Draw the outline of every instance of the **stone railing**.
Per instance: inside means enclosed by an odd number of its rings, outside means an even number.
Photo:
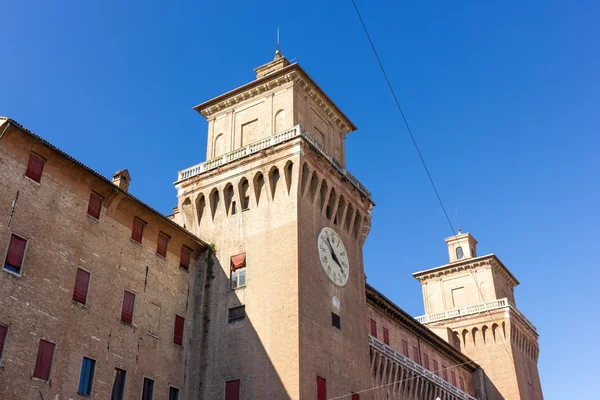
[[[323,146],[304,130],[299,124],[292,128],[250,144],[213,159],[203,162],[178,172],[178,179],[176,183],[204,173],[240,159],[244,158],[268,148],[295,138],[300,137],[304,139],[320,153],[344,176],[362,193],[370,199],[371,193],[328,152],[325,150]]]
[[[460,399],[467,400],[476,400],[476,399],[448,382],[436,375],[434,372],[430,371],[411,359],[396,351],[391,347],[383,343],[377,339],[369,335],[369,345],[376,349],[392,360],[411,370],[423,378],[428,380],[443,390],[450,393]]]
[[[519,315],[530,328],[536,331],[536,327],[515,307],[511,304],[509,302],[507,298],[503,298],[478,304],[453,309],[431,314],[415,317],[417,321],[423,324],[454,318],[500,309],[505,308],[509,308]]]

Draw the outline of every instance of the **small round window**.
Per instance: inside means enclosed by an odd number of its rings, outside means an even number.
[[[457,247],[456,250],[456,258],[459,260],[463,258],[464,256],[463,250],[462,247]]]

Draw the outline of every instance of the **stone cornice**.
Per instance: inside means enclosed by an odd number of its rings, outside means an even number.
[[[479,366],[464,354],[457,350],[444,340],[400,308],[371,286],[366,284],[366,294],[367,302],[394,320],[405,329],[413,333],[417,336],[442,353],[459,364],[463,364],[467,368],[474,372]]]
[[[322,109],[341,130],[345,134],[349,133],[357,129],[356,127],[348,118],[298,64],[294,63],[274,72],[198,105],[194,109],[208,119],[220,112],[247,100],[253,98],[282,85],[293,82]]]
[[[423,271],[416,272],[412,274],[418,281],[422,283],[432,279],[438,279],[444,276],[463,271],[471,271],[481,267],[489,266],[491,268],[495,271],[512,286],[517,286],[519,282],[499,259],[493,254],[489,254],[489,255],[468,259],[459,262],[455,262],[431,269]]]

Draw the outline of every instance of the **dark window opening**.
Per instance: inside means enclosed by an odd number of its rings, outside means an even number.
[[[234,380],[226,382],[225,395],[225,400],[239,400],[240,398],[240,380]]]
[[[32,152],[30,155],[26,172],[26,176],[34,181],[39,183],[41,180],[42,173],[45,161],[42,157]]]
[[[332,326],[337,327],[335,328],[341,329],[341,321],[340,316],[335,313],[332,312]]]
[[[121,321],[122,321],[128,324],[132,324],[132,320],[134,308],[135,298],[135,294],[124,290],[123,302],[122,307]]]
[[[317,400],[326,400],[326,381],[324,378],[318,377],[317,378]]]
[[[152,400],[153,398],[154,384],[154,380],[144,377],[143,387],[142,400]]]
[[[7,327],[2,325],[0,325],[0,359],[1,361],[3,350],[3,349],[7,333]]]
[[[389,337],[389,332],[387,328],[385,327],[383,327],[383,338],[384,344],[388,345],[390,344]]]
[[[27,240],[20,237],[14,234],[11,234],[9,245],[4,265],[4,269],[15,273],[20,274],[27,244]]]
[[[127,371],[115,367],[115,375],[112,392],[111,396],[111,400],[123,400],[125,388],[126,378]]]
[[[185,318],[184,318],[177,315],[175,316],[174,333],[174,343],[182,346],[183,344],[183,338],[185,322]]]
[[[228,322],[231,323],[238,320],[242,320],[246,318],[245,310],[245,306],[243,305],[241,306],[240,306],[229,308],[228,313]]]
[[[95,361],[86,357],[83,357],[79,383],[78,392],[80,394],[87,396],[91,395],[95,369]]]
[[[174,387],[170,387],[169,392],[169,400],[179,400],[179,389]]]
[[[180,259],[180,267],[181,267],[185,269],[189,269],[191,254],[191,250],[185,246],[182,246],[181,250]]]
[[[76,281],[73,296],[73,300],[83,304],[86,304],[88,288],[89,285],[90,273],[79,268],[78,267],[76,277]]]

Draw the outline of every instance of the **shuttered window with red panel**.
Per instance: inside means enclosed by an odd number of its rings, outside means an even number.
[[[89,285],[90,273],[79,268],[77,270],[76,281],[73,296],[73,300],[86,305],[88,288]]]
[[[30,155],[26,172],[26,176],[34,181],[39,183],[41,179],[43,169],[45,161],[45,159],[38,155],[32,152]]]
[[[420,362],[419,358],[419,349],[417,347],[413,346],[413,360],[418,363]]]
[[[226,382],[225,396],[225,400],[239,400],[240,398],[240,380],[234,380]]]
[[[246,253],[242,253],[231,257],[230,266],[231,271],[230,275],[231,275],[230,283],[231,289],[235,289],[246,286]]]
[[[162,257],[166,257],[167,253],[168,244],[170,240],[170,236],[162,232],[159,232],[158,237],[156,254]]]
[[[370,333],[372,337],[377,338],[377,328],[376,321],[375,321],[372,319],[370,319]]]
[[[91,192],[89,201],[88,206],[87,215],[88,215],[98,220],[100,218],[102,202],[103,202],[103,197],[93,192]]]
[[[433,371],[438,377],[439,375],[439,370],[438,363],[435,359],[433,362]]]
[[[133,313],[134,309],[135,298],[135,294],[128,291],[124,291],[121,319],[124,322],[128,324],[132,324]]]
[[[138,243],[142,243],[143,231],[145,226],[145,222],[142,220],[138,218],[134,218],[133,222],[131,239],[136,242]]]
[[[451,372],[451,382],[453,386],[456,386],[456,377],[455,372]]]
[[[351,399],[352,400],[359,400],[360,398],[359,394],[353,393]]]
[[[427,369],[429,370],[429,357],[425,352],[423,355],[423,366]]]
[[[7,327],[2,325],[0,325],[0,359],[1,361],[4,345],[7,333]]]
[[[38,350],[34,372],[33,376],[37,378],[45,380],[49,380],[52,362],[55,346],[55,344],[44,340],[40,340]]]
[[[25,251],[27,244],[27,240],[14,234],[11,234],[9,245],[4,265],[4,269],[15,273],[20,274],[24,257]]]
[[[448,381],[448,373],[447,369],[445,365],[442,365],[443,380]]]
[[[183,339],[185,320],[184,318],[177,315],[175,316],[174,329],[174,343],[178,345],[183,345]]]
[[[185,246],[181,246],[180,261],[180,267],[184,268],[185,269],[189,269],[191,257],[191,249]]]
[[[460,390],[464,391],[465,389],[464,385],[464,381],[463,377],[460,377],[459,380]]]
[[[408,344],[406,340],[402,340],[402,348],[403,354],[405,357],[409,357],[409,355]]]
[[[385,327],[383,327],[383,338],[384,344],[388,345],[390,344],[389,337],[389,332],[387,328]]]
[[[317,400],[326,400],[326,381],[324,378],[318,377],[317,378]]]

